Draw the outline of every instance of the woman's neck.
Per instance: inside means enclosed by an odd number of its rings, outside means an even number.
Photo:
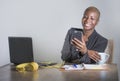
[[[89,30],[91,31],[83,31],[83,37],[85,41],[88,41],[89,36],[93,33],[94,30]]]

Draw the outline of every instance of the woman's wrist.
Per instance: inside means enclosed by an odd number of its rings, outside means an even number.
[[[84,54],[87,54],[88,53],[88,49],[87,48]]]
[[[83,51],[82,54],[87,54],[88,53],[88,49],[86,49],[84,53]]]

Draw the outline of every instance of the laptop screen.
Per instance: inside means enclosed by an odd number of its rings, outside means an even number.
[[[10,60],[11,63],[18,64],[27,62],[31,62],[34,61],[33,56],[32,40],[32,38],[30,37],[8,37],[9,42],[9,46]]]

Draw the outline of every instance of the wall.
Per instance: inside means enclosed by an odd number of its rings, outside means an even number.
[[[120,59],[119,55],[120,53],[120,46],[119,42],[120,38],[118,35],[120,34],[119,29],[120,23],[119,25],[120,18],[118,17],[120,13],[120,4],[119,6],[120,1],[118,0],[115,1],[111,0],[62,0],[13,0],[0,0],[0,39],[1,37],[0,44],[0,51],[1,57],[0,66],[1,66],[10,62],[9,59],[8,37],[9,36],[28,36],[33,38],[33,45],[34,55],[35,61],[54,61],[61,62],[61,52],[60,54],[63,45],[64,39],[68,29],[72,27],[82,27],[81,24],[81,20],[83,12],[88,6],[93,5],[99,8],[101,12],[101,18],[99,23],[96,28],[97,31],[101,34],[108,38],[114,39],[114,56],[113,63],[117,63],[120,68],[119,58]]]

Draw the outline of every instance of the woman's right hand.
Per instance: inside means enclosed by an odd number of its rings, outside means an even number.
[[[88,49],[88,54],[90,58],[94,60],[96,62],[98,62],[101,58],[97,51],[89,50]]]

